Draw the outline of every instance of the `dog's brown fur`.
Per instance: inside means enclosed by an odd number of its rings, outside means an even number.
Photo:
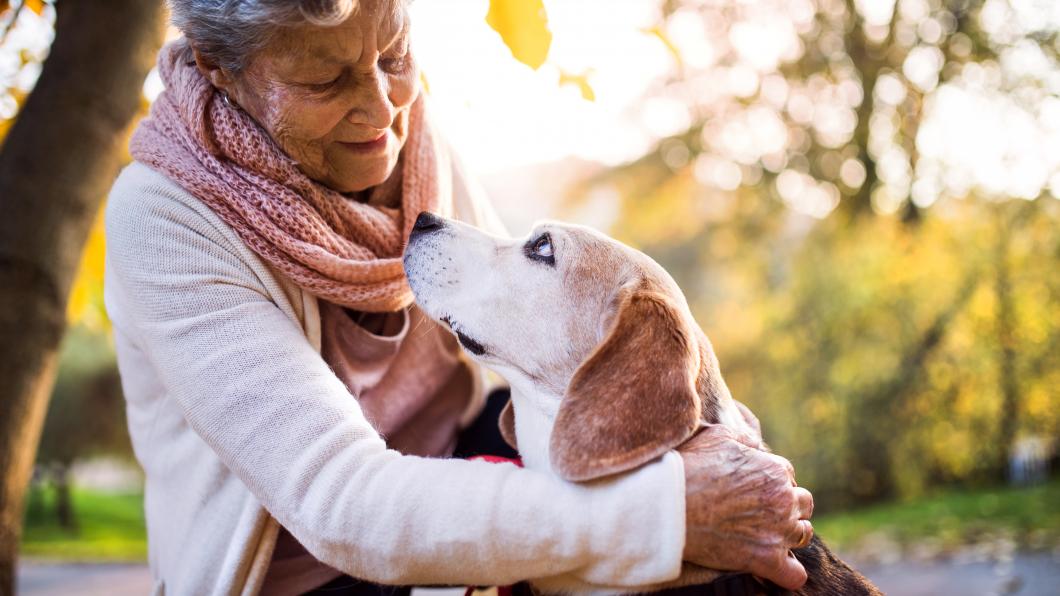
[[[584,481],[632,469],[651,460],[693,436],[701,421],[719,424],[722,400],[731,400],[709,340],[671,294],[676,290],[671,281],[654,277],[649,269],[623,287],[616,299],[608,336],[579,367],[566,392],[549,442],[552,467],[567,480]],[[876,595],[882,593],[859,573],[837,558],[816,535],[808,546],[792,551],[808,572],[808,582],[794,594],[813,596],[836,595]],[[685,586],[664,591],[685,594],[715,594],[722,588],[725,594],[790,594],[768,582],[753,580],[719,585]],[[514,418],[510,406],[501,415],[501,431],[508,442],[515,446]]]
[[[411,238],[405,260],[409,281],[421,305],[431,316],[457,326],[455,332],[475,335],[473,355],[487,364],[500,368],[548,400],[548,415],[526,400],[528,423],[521,432],[548,432],[550,436],[533,435],[526,456],[531,465],[572,481],[588,481],[639,467],[689,440],[703,424],[720,424],[755,442],[760,439],[728,392],[710,342],[695,321],[676,282],[648,256],[590,229],[556,223],[541,224],[524,240],[496,238],[459,222],[435,220],[426,235]],[[828,551],[819,539],[795,553],[811,575],[801,594],[878,594],[878,590]],[[648,588],[665,596],[720,593],[779,593],[776,588],[745,575],[729,575],[707,585],[721,573],[686,564],[679,579]],[[464,275],[489,269],[494,282],[457,300]],[[515,446],[517,424],[511,407],[501,415],[502,434]],[[425,251],[446,253],[451,267],[435,267]],[[546,238],[550,256],[536,254],[534,246]]]
[[[554,470],[568,480],[582,481],[634,468],[658,457],[693,434],[699,425],[703,401],[694,394],[699,359],[689,335],[691,331],[676,317],[664,294],[642,287],[624,293],[610,335],[578,369],[569,386],[556,419],[550,440],[551,462]],[[651,385],[653,397],[646,407],[643,389]],[[646,353],[653,353],[653,367],[645,367]],[[600,416],[605,409],[610,415]]]

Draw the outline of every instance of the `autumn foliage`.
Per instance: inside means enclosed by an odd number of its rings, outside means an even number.
[[[1060,438],[1060,205],[1048,176],[1029,187],[1005,177],[994,187],[977,182],[976,172],[953,176],[965,166],[940,148],[938,111],[947,97],[982,92],[1025,110],[1034,123],[1057,111],[1057,32],[995,20],[991,12],[1015,10],[1005,0],[899,0],[889,15],[867,13],[858,2],[839,0],[712,2],[660,1],[658,22],[642,31],[673,55],[673,74],[649,93],[681,105],[688,126],[659,140],[643,157],[595,175],[571,189],[565,208],[572,215],[603,192],[617,207],[609,232],[651,254],[674,274],[715,345],[733,393],[759,413],[768,442],[794,461],[800,478],[825,508],[914,495],[937,487],[1001,481],[1014,441],[1029,437]],[[485,21],[504,41],[515,59],[534,69],[548,63],[552,36],[542,0],[491,0]],[[96,219],[68,305],[69,323],[104,333],[102,222]],[[1013,52],[1039,50],[1044,79],[1012,72]],[[709,61],[693,55],[677,32],[699,27],[715,52]],[[595,97],[591,73],[560,72],[560,84],[575,86],[587,101]],[[747,48],[772,32],[791,43],[764,57]],[[42,56],[25,51],[21,68],[34,68]],[[12,101],[23,102],[25,91],[10,87]],[[0,1],[0,14],[10,16],[15,9]]]

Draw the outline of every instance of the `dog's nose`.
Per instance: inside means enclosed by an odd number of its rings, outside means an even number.
[[[444,220],[435,214],[428,212],[421,212],[417,218],[412,229],[411,235],[416,235],[428,233],[442,229],[445,225]]]

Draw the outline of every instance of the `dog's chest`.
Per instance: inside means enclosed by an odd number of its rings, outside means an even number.
[[[526,468],[544,472],[552,473],[549,456],[549,443],[560,399],[524,393],[513,387],[511,400],[515,416],[515,428],[519,453]]]

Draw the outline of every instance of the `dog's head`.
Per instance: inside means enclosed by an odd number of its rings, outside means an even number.
[[[539,225],[524,239],[494,237],[464,224],[424,213],[417,222],[404,257],[406,273],[420,306],[431,316],[449,325],[467,351],[514,384],[542,388],[559,401],[547,450],[553,471],[568,480],[583,481],[631,469],[655,458],[689,438],[703,421],[716,422],[720,409],[731,401],[720,375],[711,346],[693,320],[684,297],[670,275],[647,256],[586,227],[548,222]]]

